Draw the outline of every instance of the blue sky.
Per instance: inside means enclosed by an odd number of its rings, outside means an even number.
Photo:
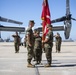
[[[40,23],[42,22],[41,19],[42,4],[43,0],[0,0],[0,16],[11,19],[23,22],[22,28],[23,27],[27,27],[28,25],[29,20],[31,20],[31,19],[35,21],[35,23],[36,23],[34,28],[36,28],[41,26]],[[66,0],[48,0],[49,4],[50,11],[51,15],[51,20],[54,19],[64,16],[66,12]],[[70,8],[72,16],[72,17],[76,18],[76,9],[75,11],[76,4],[76,0],[70,0]],[[75,26],[76,22],[74,21],[72,21],[72,28],[70,36],[70,38],[76,39],[76,32],[75,34],[76,28],[76,24]],[[2,32],[2,38],[4,38],[4,39],[8,37],[11,37],[12,34],[14,34],[14,32]],[[7,26],[19,26],[16,24],[8,23],[0,22],[0,24]],[[62,25],[64,24],[62,21],[61,23],[57,23],[53,24],[54,26],[58,25]],[[63,39],[64,39],[64,32],[59,32]],[[56,33],[55,31],[54,34]]]

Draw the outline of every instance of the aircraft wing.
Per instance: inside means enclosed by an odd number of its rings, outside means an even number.
[[[53,29],[53,31],[64,31],[64,26],[54,26]],[[38,27],[40,28],[36,28],[35,30],[40,30],[38,31],[42,32],[42,27]]]
[[[15,32],[16,31],[21,32],[25,32],[25,28],[23,27],[14,27],[4,26],[0,25],[0,31],[11,31]]]

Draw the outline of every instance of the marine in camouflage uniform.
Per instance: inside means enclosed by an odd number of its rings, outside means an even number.
[[[46,36],[44,41],[42,41],[44,44],[45,50],[47,61],[48,63],[44,66],[46,67],[50,67],[51,66],[52,58],[52,52],[53,42],[53,38],[52,25],[47,25],[48,30],[49,30]]]
[[[27,36],[25,36],[24,41],[24,47],[26,47]]]
[[[34,51],[36,63],[36,65],[41,63],[42,55],[42,39],[40,35],[39,36],[39,31],[36,31],[35,39],[34,46]]]
[[[14,36],[14,43],[15,49],[15,53],[19,53],[19,49],[20,43],[20,37],[16,31],[16,35],[12,35],[13,38]]]
[[[33,32],[34,38],[34,40],[33,45],[35,42],[35,38],[37,30],[34,30]],[[35,53],[34,51],[33,56],[34,60],[32,61],[36,61],[35,58]]]
[[[61,45],[62,39],[59,33],[58,32],[55,36],[56,42],[56,52],[58,52],[58,54],[61,50]]]
[[[34,43],[33,45],[34,39],[32,28],[34,25],[34,21],[30,20],[32,21],[29,21],[29,26],[26,32],[27,39],[26,44],[28,52],[27,56],[28,56],[27,60],[28,64],[27,67],[34,67],[31,63],[31,61],[33,57],[33,51],[34,47],[33,49]]]

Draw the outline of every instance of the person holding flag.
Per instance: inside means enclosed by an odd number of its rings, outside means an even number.
[[[53,42],[53,38],[52,25],[47,25],[48,32],[46,36],[44,41],[41,42],[44,43],[45,50],[47,61],[48,63],[44,66],[46,67],[50,67],[51,66],[52,58],[52,52]]]
[[[52,58],[52,54],[53,40],[53,35],[51,22],[50,17],[50,12],[48,2],[48,0],[43,0],[43,8],[41,16],[42,22],[42,27],[43,25],[42,32],[43,30],[42,42],[44,45],[46,56],[47,61],[48,63],[44,66],[46,67],[50,67],[51,66]]]

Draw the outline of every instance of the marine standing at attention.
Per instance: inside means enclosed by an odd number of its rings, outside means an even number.
[[[41,33],[37,30],[34,38],[35,39],[34,46],[34,51],[36,63],[36,65],[41,63],[42,55],[42,38],[39,34]]]
[[[55,36],[56,42],[56,52],[60,53],[61,49],[62,38],[61,37],[59,33],[58,32]]]
[[[52,25],[47,25],[48,32],[46,36],[44,41],[41,42],[44,44],[45,52],[47,61],[47,65],[46,63],[45,67],[50,67],[51,66],[52,58],[52,52],[53,42],[53,38]]]
[[[34,67],[31,63],[32,57],[33,59],[33,55],[34,51],[33,53],[34,49],[33,51],[34,47],[34,42],[33,44],[34,40],[34,37],[32,27],[33,27],[35,23],[32,19],[31,21],[30,19],[28,28],[26,32],[27,39],[26,44],[28,53],[27,56],[27,60],[28,64],[27,67]]]

